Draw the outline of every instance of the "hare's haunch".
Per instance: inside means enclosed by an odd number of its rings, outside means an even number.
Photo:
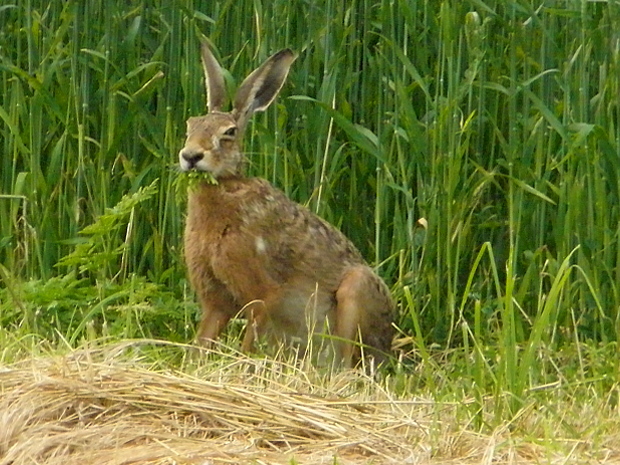
[[[205,345],[216,339],[229,320],[244,309],[249,321],[242,350],[251,351],[255,335],[266,336],[271,340],[306,343],[310,334],[324,332],[327,327],[338,339],[339,353],[347,365],[355,364],[360,355],[356,340],[369,348],[365,352],[381,361],[390,350],[394,305],[386,285],[365,262],[352,243],[338,230],[302,206],[291,201],[280,191],[263,179],[245,177],[241,146],[246,123],[253,113],[265,110],[275,98],[283,85],[295,56],[288,48],[276,53],[247,77],[239,87],[231,113],[222,111],[226,95],[221,68],[207,45],[202,44],[202,55],[207,91],[208,114],[187,120],[187,139],[179,155],[181,170],[208,171],[218,180],[217,184],[205,182],[190,190],[185,235],[185,256],[190,280],[203,308],[197,335],[198,342]]]

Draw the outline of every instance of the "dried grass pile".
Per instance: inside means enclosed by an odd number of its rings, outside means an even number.
[[[463,458],[484,457],[479,438],[453,429],[450,408],[446,407],[447,422],[437,418],[438,409],[429,402],[394,399],[377,384],[358,372],[351,371],[311,380],[307,372],[281,362],[230,356],[177,372],[149,365],[128,342],[96,349],[82,349],[63,356],[34,357],[0,368],[0,465],[45,464],[231,464],[246,463],[269,464],[306,464],[329,463],[350,464],[374,463],[462,463]],[[435,441],[431,451],[431,436],[442,438]]]

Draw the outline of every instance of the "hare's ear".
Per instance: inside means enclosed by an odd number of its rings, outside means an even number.
[[[289,49],[285,49],[276,53],[269,58],[258,68],[247,77],[240,86],[235,99],[233,113],[237,121],[238,126],[243,128],[254,112],[263,111],[270,105],[275,98],[282,87],[288,74],[291,65],[296,58],[293,52]]]
[[[205,78],[205,83],[207,94],[207,108],[209,112],[220,111],[226,100],[226,90],[222,71],[220,66],[206,41],[202,41],[201,48],[202,61]]]

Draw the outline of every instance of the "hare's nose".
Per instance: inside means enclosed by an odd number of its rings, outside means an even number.
[[[189,169],[193,168],[199,162],[204,158],[204,154],[202,151],[187,149],[183,149],[180,153],[181,158],[185,161]]]

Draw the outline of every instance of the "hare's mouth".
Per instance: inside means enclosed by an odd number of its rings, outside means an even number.
[[[196,150],[184,149],[180,151],[179,156],[181,169],[184,171],[196,170],[203,171],[208,171],[202,162],[205,160],[205,152]]]

